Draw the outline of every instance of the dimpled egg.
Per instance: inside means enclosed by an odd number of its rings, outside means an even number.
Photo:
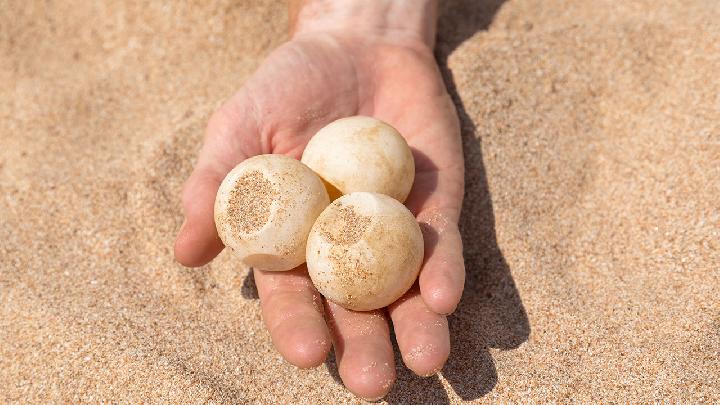
[[[297,160],[283,155],[260,155],[248,159],[236,166],[224,179],[216,195],[214,214],[217,231],[222,241],[248,266],[267,271],[284,271],[304,263],[307,237],[315,220],[329,203],[329,198],[322,180],[309,168]]]
[[[382,194],[366,192],[356,192],[338,198],[321,213],[309,234],[307,246],[307,264],[309,273],[316,288],[328,299],[348,309],[359,311],[367,311],[387,306],[402,296],[413,284],[417,277],[423,260],[424,250],[422,233],[416,219],[406,207],[395,199]]]

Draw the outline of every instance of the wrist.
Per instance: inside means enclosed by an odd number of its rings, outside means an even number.
[[[435,40],[437,13],[437,0],[296,0],[291,3],[291,36],[296,36],[308,33],[331,32],[342,34],[352,34],[377,37],[397,42],[421,43],[431,49],[434,47]]]

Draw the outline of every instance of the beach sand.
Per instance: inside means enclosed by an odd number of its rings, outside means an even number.
[[[422,380],[406,371],[398,357],[398,381],[386,400],[391,403],[454,403],[462,400],[649,401],[707,402],[720,399],[720,8],[720,1],[501,0],[444,2],[436,53],[461,115],[467,168],[467,192],[462,221],[468,275],[464,299],[451,321],[453,352],[442,373]],[[182,220],[179,189],[191,170],[209,114],[255,69],[269,51],[284,40],[287,17],[284,2],[267,0],[200,2],[50,2],[9,0],[0,9],[0,402],[126,401],[308,403],[358,401],[339,384],[333,360],[314,370],[299,370],[280,359],[263,327],[252,277],[225,252],[204,268],[186,269],[174,262],[171,245]]]

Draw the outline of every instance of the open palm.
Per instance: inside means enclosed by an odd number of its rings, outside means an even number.
[[[405,136],[414,153],[416,166],[415,183],[406,204],[417,217],[424,234],[426,249],[425,261],[417,285],[388,309],[366,312],[353,312],[323,300],[310,281],[305,266],[286,272],[254,272],[261,302],[264,321],[279,352],[290,362],[300,367],[313,367],[324,362],[332,343],[335,348],[341,378],[350,390],[365,398],[380,398],[389,391],[396,376],[388,320],[390,316],[404,363],[419,375],[433,374],[442,367],[449,353],[449,332],[445,315],[454,310],[462,293],[464,278],[461,241],[457,225],[463,194],[463,160],[456,112],[444,86],[430,49],[420,43],[325,33],[298,35],[273,52],[241,89],[216,112],[209,122],[205,141],[196,166],[183,191],[183,203],[186,219],[176,241],[175,252],[178,261],[189,266],[204,265],[223,249],[213,223],[213,203],[220,182],[233,167],[250,156],[267,153],[286,154],[299,159],[306,144],[317,130],[338,118],[356,115],[373,116],[391,124]]]

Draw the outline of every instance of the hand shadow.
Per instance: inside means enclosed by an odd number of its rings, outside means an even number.
[[[454,390],[462,399],[469,400],[479,398],[492,390],[497,382],[498,376],[489,348],[507,350],[516,348],[528,339],[530,332],[529,321],[509,268],[497,244],[493,208],[483,161],[481,140],[472,119],[468,115],[458,94],[447,60],[450,53],[464,41],[480,30],[486,30],[504,0],[451,0],[443,3],[439,22],[436,54],[447,88],[454,101],[461,123],[466,171],[465,177],[466,189],[460,225],[464,246],[465,265],[467,273],[464,294],[456,311],[449,319],[452,349],[449,359],[442,373]]]

